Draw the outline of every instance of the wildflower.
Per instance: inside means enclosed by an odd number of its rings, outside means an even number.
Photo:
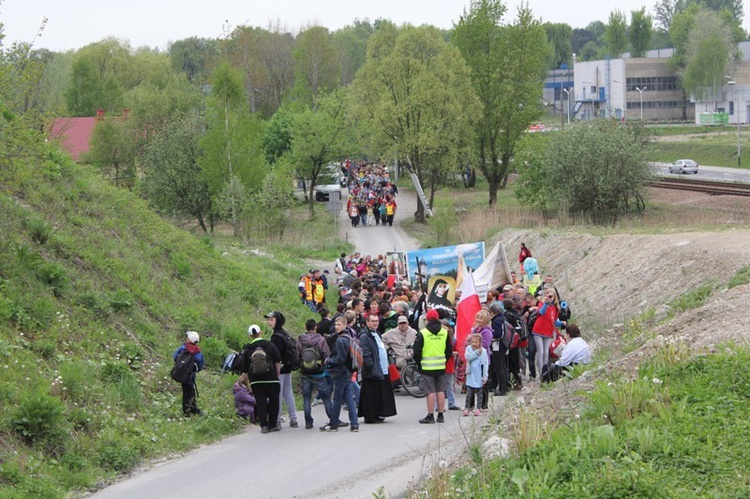
[[[664,382],[663,381],[657,378],[653,378],[653,383],[656,384],[660,385]]]

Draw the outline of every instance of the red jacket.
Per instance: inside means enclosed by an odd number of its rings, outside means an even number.
[[[532,333],[551,338],[553,338],[555,330],[555,323],[558,318],[558,310],[554,305],[544,304],[539,308],[539,315],[534,324],[532,331]]]

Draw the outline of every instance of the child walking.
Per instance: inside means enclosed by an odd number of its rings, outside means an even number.
[[[465,405],[463,412],[463,416],[468,416],[472,409],[476,408],[473,415],[478,416],[481,414],[480,409],[483,403],[483,386],[487,381],[489,374],[489,359],[486,351],[482,345],[482,338],[480,334],[475,333],[470,336],[470,345],[465,349],[466,367],[466,385],[467,391]],[[477,400],[476,407],[474,404],[474,399],[475,393]]]

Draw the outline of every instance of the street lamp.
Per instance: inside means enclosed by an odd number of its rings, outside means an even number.
[[[564,89],[562,90],[566,93],[567,99],[567,123],[570,124],[570,90],[568,89]]]
[[[645,85],[643,88],[637,87],[636,88],[640,95],[640,120],[643,121],[643,99],[642,97],[643,93],[647,88]]]
[[[736,116],[737,124],[737,147],[738,167],[741,167],[741,153],[740,130],[740,122],[738,102],[735,102],[735,90],[734,90],[736,82],[731,78],[726,84],[732,87],[732,91],[733,111]]]

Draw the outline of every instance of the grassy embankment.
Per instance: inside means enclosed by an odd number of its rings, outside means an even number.
[[[219,374],[224,355],[245,343],[247,325],[255,322],[266,328],[262,315],[275,308],[286,312],[291,331],[299,331],[309,312],[297,299],[296,284],[304,264],[300,257],[334,258],[344,247],[333,241],[330,225],[324,218],[311,224],[304,215],[287,230],[288,240],[252,252],[228,239],[195,236],[156,216],[135,194],[109,185],[90,169],[74,165],[64,155],[41,147],[34,165],[18,164],[0,171],[0,497],[59,497],[97,487],[153,458],[182,452],[241,430],[230,395],[233,377]],[[189,329],[199,331],[207,369],[198,375],[199,403],[205,417],[186,419],[180,415],[180,386],[168,378],[172,353]]]
[[[510,440],[512,451],[507,458],[483,459],[480,443],[467,443],[468,462],[458,469],[438,471],[414,496],[445,497],[624,497],[744,497],[750,494],[750,474],[742,464],[750,457],[750,425],[746,418],[750,392],[750,375],[746,368],[750,355],[748,348],[731,348],[720,354],[691,357],[685,344],[667,343],[654,357],[643,360],[637,379],[627,379],[615,373],[597,381],[593,392],[579,392],[572,388],[565,390],[570,399],[556,414],[539,414],[530,409],[511,408],[492,419],[489,429]],[[426,228],[410,224],[410,231],[426,244],[453,244],[491,238],[499,229],[510,226],[562,230],[574,224],[562,217],[545,223],[538,215],[518,205],[510,189],[500,192],[497,208],[486,209],[486,184],[480,180],[476,188],[441,193],[441,208]],[[684,208],[651,200],[645,213],[634,215],[614,229],[591,228],[597,232],[720,229],[726,214],[721,210],[683,218]],[[633,350],[653,334],[652,313],[631,321],[624,350]],[[702,305],[712,290],[702,288],[686,293],[669,305],[676,314]],[[750,265],[740,270],[724,287],[729,288],[750,283]],[[588,371],[623,354],[613,350],[601,349]],[[583,369],[575,371],[572,377],[592,375]],[[745,212],[743,224],[749,223]]]

